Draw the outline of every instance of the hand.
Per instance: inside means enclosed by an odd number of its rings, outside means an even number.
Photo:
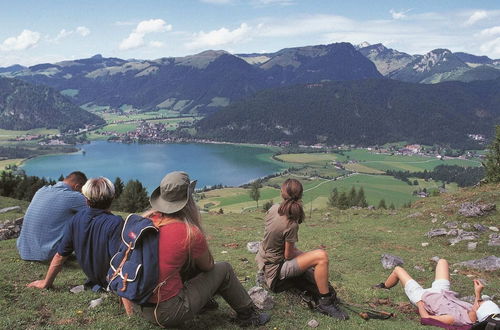
[[[27,283],[27,287],[31,287],[39,289],[46,289],[50,286],[47,286],[47,284],[45,280],[39,280],[32,282],[28,284]]]
[[[480,280],[474,279],[476,280],[473,280],[474,285],[474,289],[476,297],[476,298],[480,297],[481,293],[484,288],[484,286]]]

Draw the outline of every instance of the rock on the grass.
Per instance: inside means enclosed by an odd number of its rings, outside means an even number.
[[[444,224],[447,228],[451,229],[455,229],[458,228],[458,223],[456,222],[445,222]]]
[[[414,269],[422,272],[425,272],[425,268],[419,265],[415,265],[417,266],[414,266]]]
[[[490,238],[488,244],[488,246],[500,246],[500,234],[493,233],[488,237]]]
[[[491,227],[487,227],[492,231],[497,232],[499,231],[498,227],[493,226],[489,226]]]
[[[480,259],[466,261],[454,264],[453,266],[458,266],[470,268],[479,270],[488,271],[492,271],[499,270],[500,268],[500,258],[499,258],[495,256],[489,256],[484,258]]]
[[[464,229],[469,229],[471,228],[471,224],[466,222],[462,223],[461,227]]]
[[[1,214],[13,211],[21,211],[21,207],[19,206],[11,206],[13,207],[8,207],[0,209],[0,214]]]
[[[430,238],[438,236],[442,236],[447,235],[448,231],[447,230],[443,228],[438,228],[440,229],[435,229],[430,231],[426,233],[426,236]]]
[[[319,326],[319,322],[317,320],[313,319],[309,320],[311,321],[308,321],[307,325],[310,327],[315,328]]]
[[[487,213],[496,209],[496,205],[492,203],[478,204],[480,203],[464,202],[466,203],[462,203],[458,212],[459,214],[464,216],[467,217],[475,217],[482,216]]]
[[[473,226],[476,231],[483,232],[488,230],[489,229],[485,226],[481,224],[477,223],[473,225]]]
[[[248,293],[255,305],[260,309],[271,310],[274,306],[274,300],[273,298],[268,291],[263,288],[258,286],[254,286],[248,290]]]
[[[449,241],[451,245],[454,245],[461,241],[466,240],[475,240],[479,238],[479,233],[473,232],[469,232],[461,230],[458,230],[458,232],[457,237],[450,239]]]
[[[381,262],[384,269],[391,269],[395,267],[396,266],[403,265],[404,263],[403,259],[399,257],[393,255],[387,254],[383,254],[381,258]]]
[[[409,218],[414,218],[419,217],[423,215],[421,212],[418,212],[410,214],[406,217]]]
[[[1,224],[0,233],[0,241],[9,239],[16,238],[19,236],[21,230],[23,219],[22,217],[14,220],[8,220],[4,222]]]
[[[421,243],[422,248],[423,247],[425,247],[429,246],[429,243],[428,242],[425,242]]]
[[[431,258],[431,261],[433,261],[437,263],[440,259],[440,257],[439,256],[435,256]]]
[[[102,298],[97,298],[99,299],[92,300],[89,305],[89,308],[94,308],[102,304],[103,300]]]
[[[469,242],[467,246],[467,249],[470,250],[475,250],[477,246],[478,243],[476,242]]]
[[[258,241],[254,242],[248,242],[247,245],[247,250],[250,252],[255,254],[258,253],[259,248],[260,244],[260,242]]]
[[[70,293],[71,292],[76,294],[84,291],[84,285],[80,285],[76,286],[70,289]]]

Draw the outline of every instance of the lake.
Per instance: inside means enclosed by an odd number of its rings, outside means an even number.
[[[85,152],[43,156],[27,160],[22,167],[28,175],[57,179],[61,174],[66,175],[72,171],[79,170],[83,172],[89,177],[103,176],[108,177],[112,182],[118,176],[125,182],[131,179],[138,179],[145,185],[149,192],[156,188],[164,175],[171,171],[180,170],[187,172],[192,180],[198,180],[197,188],[219,184],[234,186],[240,185],[256,179],[282,170],[284,165],[269,158],[273,153],[268,149],[259,147],[223,144],[199,144],[195,143],[175,144],[126,144],[103,141],[97,141],[89,144],[77,145]]]

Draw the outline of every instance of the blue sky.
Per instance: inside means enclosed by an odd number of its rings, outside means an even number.
[[[463,51],[478,55],[487,55],[493,58],[500,58],[500,1],[487,1],[433,0],[408,1],[372,0],[368,1],[304,0],[165,0],[117,1],[103,0],[95,1],[44,0],[0,1],[0,67],[17,63],[25,65],[88,57],[98,53],[108,57],[151,59],[163,57],[191,55],[208,49],[221,49],[235,53],[271,52],[288,47],[344,42],[358,44],[364,41],[371,43],[382,43],[391,48],[413,54],[422,54],[436,48],[447,48],[453,51]]]

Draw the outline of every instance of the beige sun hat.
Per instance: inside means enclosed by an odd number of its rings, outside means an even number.
[[[188,202],[194,190],[197,181],[190,181],[188,174],[184,172],[176,171],[167,174],[162,180],[159,187],[154,190],[150,197],[150,203],[153,208],[161,212],[168,214],[174,213],[182,209]]]

